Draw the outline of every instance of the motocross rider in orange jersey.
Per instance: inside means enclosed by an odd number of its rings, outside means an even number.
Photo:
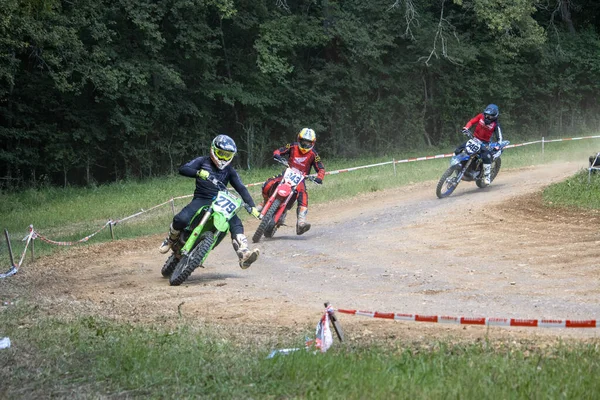
[[[497,120],[499,113],[499,109],[497,105],[493,104],[489,104],[484,110],[484,112],[479,114],[467,122],[467,123],[462,130],[463,134],[468,135],[470,134],[470,128],[476,124],[473,136],[478,139],[484,144],[480,151],[483,163],[484,171],[484,182],[486,185],[490,185],[491,171],[491,166],[492,158],[488,145],[494,133],[496,134],[498,143],[503,140],[501,128]],[[466,142],[458,147],[455,151],[455,155],[464,149]]]
[[[288,156],[288,165],[301,171],[306,175],[310,174],[311,168],[313,166],[317,173],[316,183],[321,184],[325,174],[325,169],[318,154],[314,149],[314,145],[316,141],[316,135],[313,129],[308,128],[304,128],[297,134],[297,141],[275,150],[273,153],[275,159],[283,160],[283,156]],[[296,231],[297,235],[301,235],[309,230],[311,226],[306,220],[308,209],[308,196],[304,180],[297,187],[297,218]],[[268,179],[263,186],[262,191],[264,202],[258,205],[256,209],[261,210],[272,192],[283,178],[283,174]]]

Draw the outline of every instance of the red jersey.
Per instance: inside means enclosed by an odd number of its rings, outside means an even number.
[[[288,161],[289,165],[303,172],[308,175],[311,171],[311,167],[314,167],[317,173],[317,177],[322,180],[325,174],[325,170],[320,158],[314,148],[303,154],[300,150],[298,143],[295,142],[291,144],[288,144],[284,147],[277,149],[273,152],[273,155],[288,155]]]
[[[496,133],[498,138],[498,141],[502,141],[502,135],[500,127],[497,121],[494,121],[489,124],[485,125],[484,116],[482,112],[468,122],[464,127],[468,129],[475,124],[477,124],[473,136],[485,142],[490,142],[493,134]]]

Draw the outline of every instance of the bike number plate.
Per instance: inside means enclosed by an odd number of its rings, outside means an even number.
[[[222,214],[229,219],[230,216],[235,213],[239,206],[239,200],[227,193],[222,191],[219,191],[217,196],[213,203],[213,210]]]
[[[481,147],[481,143],[477,140],[471,139],[466,143],[465,147],[468,154],[474,154],[480,151]]]
[[[284,180],[291,182],[293,186],[297,186],[302,180],[303,179],[303,175],[299,170],[292,168],[287,168],[284,175]]]

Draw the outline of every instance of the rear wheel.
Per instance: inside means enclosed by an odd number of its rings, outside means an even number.
[[[491,173],[491,174],[490,178],[492,182],[495,179],[499,172],[501,167],[501,158],[499,157],[492,162]]]
[[[203,261],[210,251],[215,240],[214,232],[208,231],[202,234],[196,247],[187,255],[182,257],[177,265],[170,278],[170,284],[173,286],[177,286],[184,282],[197,267],[202,265]]]
[[[177,265],[179,260],[176,258],[175,253],[172,253],[166,261],[164,265],[161,270],[161,273],[164,278],[170,277]]]
[[[500,169],[501,165],[501,160],[502,159],[498,158],[492,162],[491,166],[490,179],[490,183],[494,180],[498,173]],[[488,186],[489,185],[485,184],[482,176],[482,178],[477,180],[476,183],[479,188],[484,188]]]
[[[454,166],[449,168],[444,172],[439,181],[436,188],[436,194],[439,199],[444,198],[448,196],[453,193],[459,182],[457,180],[459,173],[461,169],[460,166]]]
[[[262,219],[257,229],[252,238],[252,241],[255,243],[259,242],[262,236],[267,232],[271,232],[275,224],[273,218],[279,207],[281,203],[281,200],[275,199],[266,213]],[[268,237],[272,237],[272,235]]]

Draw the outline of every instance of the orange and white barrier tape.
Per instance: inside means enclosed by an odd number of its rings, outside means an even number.
[[[506,326],[515,327],[531,327],[554,328],[598,328],[598,320],[567,320],[545,319],[526,319],[504,318],[476,317],[460,317],[394,313],[389,313],[343,309],[336,309],[340,313],[377,318],[403,321],[424,322],[464,325]]]

